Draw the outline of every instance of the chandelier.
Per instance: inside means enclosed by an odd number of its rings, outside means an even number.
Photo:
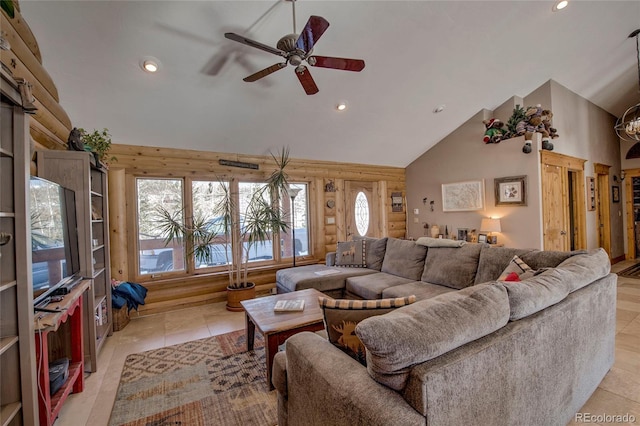
[[[627,141],[636,142],[640,142],[640,103],[627,109],[623,115],[618,119],[614,128],[619,138]],[[636,47],[638,66],[639,89],[640,87],[640,40],[639,42],[640,28],[631,33],[628,38],[636,37]]]

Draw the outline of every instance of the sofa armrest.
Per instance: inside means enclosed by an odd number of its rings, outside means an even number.
[[[335,266],[336,256],[336,252],[329,252],[326,254],[325,261],[326,266]]]
[[[277,392],[277,406],[278,426],[288,426],[288,405],[287,384],[286,353],[284,352],[279,352],[275,355],[272,370],[272,383]]]
[[[374,381],[367,372],[366,368],[323,338],[313,333],[303,331],[287,339],[286,360],[287,401],[288,425],[397,425],[426,425],[426,419],[408,404],[400,394]]]

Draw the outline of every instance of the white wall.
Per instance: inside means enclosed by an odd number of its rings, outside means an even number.
[[[555,152],[588,160],[585,166],[585,175],[593,177],[593,162],[611,165],[611,184],[613,174],[620,175],[620,146],[614,131],[615,117],[553,81],[548,81],[523,99],[514,96],[493,111],[482,110],[441,141],[410,164],[406,170],[408,236],[414,238],[430,234],[423,227],[424,223],[440,225],[443,231],[446,224],[451,232],[462,227],[478,230],[483,217],[501,217],[502,231],[498,240],[509,247],[542,249],[539,140],[531,154],[522,153],[523,137],[506,140],[498,144],[483,144],[482,139],[485,130],[482,120],[497,117],[506,122],[516,104],[527,106],[539,104],[554,111],[553,124],[558,130],[560,137],[554,140]],[[485,179],[485,207],[482,211],[466,212],[442,212],[441,184],[480,179]],[[527,193],[528,205],[521,207],[495,207],[494,178],[524,175],[528,178]],[[623,203],[611,203],[612,257],[624,255],[623,226],[621,214]],[[588,249],[597,247],[596,219],[594,212],[587,212],[587,235]],[[434,212],[429,211],[430,200],[435,200]],[[419,215],[412,214],[415,208],[419,209]],[[421,202],[424,197],[428,197],[426,205]]]

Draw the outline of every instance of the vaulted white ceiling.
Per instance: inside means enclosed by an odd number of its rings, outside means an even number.
[[[524,96],[551,78],[618,117],[639,100],[636,39],[626,37],[640,26],[640,1],[603,1],[573,0],[562,12],[552,12],[553,1],[362,1],[297,0],[296,5],[298,31],[311,15],[323,16],[331,25],[316,45],[313,54],[364,59],[367,67],[360,73],[310,67],[320,92],[307,97],[290,66],[254,83],[243,82],[241,78],[281,61],[280,57],[224,39],[223,33],[232,31],[274,47],[282,35],[292,32],[292,9],[289,1],[26,1],[20,2],[22,13],[39,42],[44,64],[59,89],[61,103],[77,127],[109,129],[116,143],[180,148],[250,154],[266,154],[288,144],[294,157],[404,167],[481,109],[493,109],[513,95]],[[144,73],[139,62],[148,55],[157,58],[162,66],[156,74]],[[336,112],[335,105],[345,99],[348,110]],[[441,114],[432,113],[438,105],[447,105]]]

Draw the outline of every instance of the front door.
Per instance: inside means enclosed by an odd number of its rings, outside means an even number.
[[[377,182],[353,181],[345,181],[345,219],[347,240],[351,239],[355,236],[362,236],[379,237],[380,233],[379,229],[380,225],[378,220],[379,216],[377,186]]]

